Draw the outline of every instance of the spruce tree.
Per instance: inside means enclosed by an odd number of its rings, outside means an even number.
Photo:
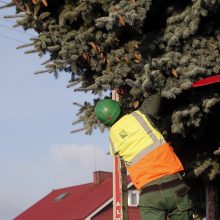
[[[79,107],[78,120],[72,124],[83,122],[83,128],[74,131],[85,130],[85,134],[91,134],[93,129],[99,127],[103,132],[104,128],[96,119],[94,109],[96,103],[103,94],[109,93],[113,89],[125,88],[127,94],[121,98],[121,104],[124,109],[131,110],[133,101],[141,101],[154,94],[160,93],[162,97],[161,125],[160,129],[181,157],[186,168],[205,180],[219,180],[217,176],[220,172],[220,137],[219,133],[220,127],[220,84],[215,84],[198,88],[192,88],[192,84],[201,79],[220,74],[220,0],[164,0],[73,0],[11,0],[13,1],[4,7],[16,6],[16,14],[8,17],[18,17],[16,26],[22,26],[24,30],[33,29],[38,33],[38,37],[30,39],[31,43],[27,45],[22,45],[17,48],[24,48],[31,47],[24,53],[37,53],[40,57],[49,53],[50,59],[43,62],[44,69],[35,72],[36,74],[45,73],[52,73],[57,77],[60,72],[64,71],[70,73],[70,80],[67,87],[73,87],[75,91],[87,92],[91,91],[95,96],[93,103],[76,103]]]

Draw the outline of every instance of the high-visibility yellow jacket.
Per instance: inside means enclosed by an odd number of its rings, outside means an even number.
[[[130,114],[124,116],[113,125],[110,130],[110,141],[111,151],[112,155],[118,155],[123,158],[126,164],[128,171],[133,182],[137,189],[141,189],[141,187],[150,182],[156,179],[169,174],[173,174],[182,171],[183,167],[180,161],[176,155],[173,151],[172,147],[167,143],[162,135],[159,131],[155,129],[149,120],[139,111],[135,111]]]

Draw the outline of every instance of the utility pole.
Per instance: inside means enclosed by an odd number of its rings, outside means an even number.
[[[128,220],[128,202],[127,183],[127,172],[126,167],[124,161],[120,158],[116,156],[115,156],[113,160],[113,219],[116,220]],[[119,102],[119,95],[116,90],[112,90],[112,100]]]
[[[119,158],[120,157],[115,156],[113,160],[113,219],[116,220],[128,220],[128,203],[127,184],[127,173],[124,161]]]

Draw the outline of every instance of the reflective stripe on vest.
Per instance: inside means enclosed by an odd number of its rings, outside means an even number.
[[[115,149],[115,147],[110,137],[109,136],[110,146],[110,150],[112,155],[115,155],[116,154]]]
[[[149,121],[141,112],[137,111],[135,111],[128,115],[127,115],[125,119],[121,121],[120,120],[115,124],[119,123],[117,128],[113,127],[111,128],[110,137],[111,153],[114,154],[118,154],[123,157],[127,165],[132,165],[136,163],[138,161],[145,155],[149,153],[166,142],[160,132],[159,132],[155,129],[153,127]],[[133,126],[132,121],[133,116],[137,122],[135,126],[137,126],[143,129],[146,133],[142,134],[144,133],[140,130],[142,129],[134,128],[133,131],[134,131],[131,135],[134,141],[134,138],[136,142],[135,144],[140,146],[127,146],[133,144],[133,143],[128,141],[127,139],[127,143],[124,139],[115,138],[117,139],[115,142],[114,137],[120,130],[118,132],[118,128],[123,129],[123,123],[127,122],[127,120],[131,120],[131,124],[129,124],[129,123],[125,125],[124,129],[126,130],[126,126],[128,126],[132,127]],[[132,150],[133,147],[135,147],[135,153]],[[132,156],[128,153],[131,153],[135,155],[133,156]],[[132,152],[128,152],[130,148]],[[146,143],[142,141],[145,139]],[[127,153],[129,155],[126,155],[126,151]],[[129,136],[128,134],[128,138],[129,140]]]
[[[140,152],[130,161],[129,165],[135,163],[145,155],[147,154],[158,147],[165,143],[165,141],[163,137],[160,139],[158,139],[152,130],[145,121],[142,117],[141,115],[136,112],[132,112],[131,115],[134,116],[143,128],[146,131],[153,141],[153,142],[150,146],[146,146],[146,148]]]

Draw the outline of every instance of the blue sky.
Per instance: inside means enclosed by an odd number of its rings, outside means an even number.
[[[74,127],[70,124],[76,119],[75,114],[78,109],[71,104],[75,101],[81,102],[91,99],[92,95],[87,95],[80,93],[74,93],[72,89],[67,89],[66,86],[70,76],[66,73],[61,73],[59,79],[55,80],[53,75],[45,74],[36,76],[32,73],[43,68],[39,65],[47,58],[40,58],[36,55],[25,55],[23,50],[16,50],[16,46],[22,44],[14,40],[28,42],[29,36],[15,31],[2,26],[12,27],[12,23],[3,19],[4,15],[13,14],[14,10],[8,9],[6,10],[0,10],[0,81],[0,172],[1,176],[0,185],[0,220],[10,220],[19,214],[48,193],[53,189],[92,181],[92,172],[95,170],[106,170],[110,171],[112,167],[112,158],[106,155],[108,148],[108,142],[107,133],[102,134],[98,131],[94,132],[92,136],[87,136],[82,133],[70,134]],[[12,38],[16,40],[7,39],[5,38]]]

